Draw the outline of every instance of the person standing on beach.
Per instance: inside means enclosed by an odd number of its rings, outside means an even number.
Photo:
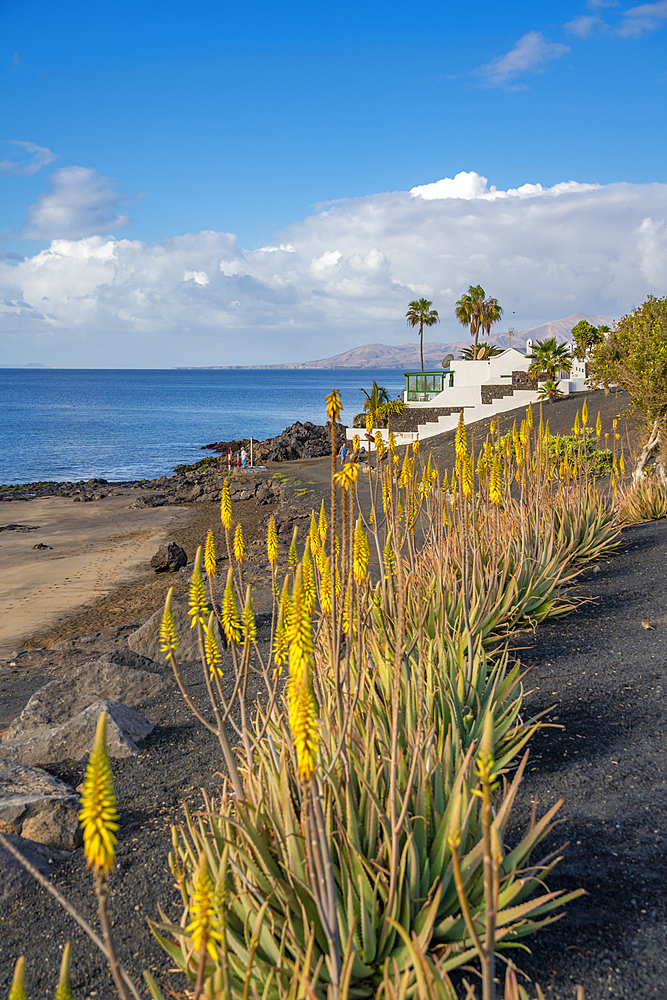
[[[347,444],[343,443],[340,450],[339,455],[342,465],[344,465],[346,460],[347,450],[346,445]]]
[[[244,447],[242,445],[241,452],[241,462],[242,468],[246,469],[247,454]]]
[[[227,460],[228,467],[228,471],[231,472],[232,462],[233,460],[233,456],[231,447],[228,447]]]

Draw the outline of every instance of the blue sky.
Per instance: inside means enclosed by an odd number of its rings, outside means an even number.
[[[647,217],[653,222],[653,264],[638,264],[640,280],[628,293],[641,301],[656,283],[650,277],[662,252],[667,145],[664,122],[667,103],[667,0],[641,5],[596,2],[528,4],[212,3],[53,3],[4,0],[0,12],[0,122],[0,244],[5,250],[5,281],[20,285],[32,315],[13,309],[2,350],[9,362],[23,360],[24,347],[62,364],[85,348],[87,362],[113,363],[115,357],[93,339],[100,322],[100,292],[89,328],[74,312],[39,306],[16,269],[19,257],[32,260],[55,240],[112,239],[139,243],[153,260],[156,246],[203,231],[234,234],[244,252],[290,240],[333,202],[352,212],[347,221],[354,228],[358,207],[387,192],[401,192],[473,171],[503,192],[530,183],[549,188],[567,181],[600,185],[610,193],[605,215],[623,192],[627,233],[637,233]],[[294,356],[326,356],[327,335],[308,341],[309,322],[336,333],[341,349],[369,339],[395,343],[407,339],[400,304],[416,283],[393,260],[390,217],[380,236],[358,229],[355,245],[315,249],[349,258],[379,251],[389,263],[390,286],[400,286],[387,314],[365,315],[357,328],[338,298],[310,316],[285,309],[280,322]],[[202,272],[200,244],[182,273],[206,273],[208,280],[178,278],[207,290],[208,299],[188,333],[205,350],[224,313],[237,310],[230,332],[230,350],[239,330],[253,332],[260,356],[271,342],[267,318],[246,310],[240,293],[213,287],[209,262]],[[128,319],[128,287],[123,302],[105,300],[103,325],[123,341],[147,326],[146,316]],[[146,364],[160,338],[171,344],[183,320],[181,307],[149,320],[151,342],[133,354],[137,364]],[[596,289],[583,284],[572,303],[585,312],[623,311],[623,301],[608,300],[609,274]],[[93,295],[90,284],[70,264],[101,252],[85,243],[67,250],[68,300]],[[468,251],[469,267],[426,286],[448,316],[447,289],[459,295],[458,278],[474,280],[474,252]],[[538,298],[521,306],[526,326],[575,311]],[[249,266],[225,277],[268,281]],[[145,268],[133,294],[161,294],[145,280]],[[183,363],[183,349],[169,346],[168,361]],[[287,283],[295,257],[275,281]],[[302,303],[299,280],[292,293]]]

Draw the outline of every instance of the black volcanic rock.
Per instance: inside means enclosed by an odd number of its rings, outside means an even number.
[[[302,423],[297,421],[278,436],[254,445],[254,462],[267,461],[290,461],[306,458],[316,458],[331,455],[331,425],[328,421],[326,426],[316,425],[309,421]],[[337,424],[336,447],[337,451],[346,439],[346,426]]]

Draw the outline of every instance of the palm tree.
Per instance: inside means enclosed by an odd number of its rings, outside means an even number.
[[[500,306],[497,299],[492,297],[483,300],[480,312],[480,326],[485,332],[487,336],[490,336],[491,325],[499,321],[503,314],[503,310]]]
[[[503,353],[503,351],[494,345],[487,342],[479,342],[476,354],[472,344],[464,348],[461,353],[462,360],[487,360]]]
[[[381,386],[373,379],[371,394],[364,389],[360,389],[366,397],[363,406],[363,413],[357,415],[354,420],[354,425],[357,426],[365,425],[366,422],[365,415],[370,412],[373,419],[373,427],[378,426],[378,416],[382,405],[388,402],[390,398],[387,389]],[[357,418],[361,418],[360,423],[357,425]]]
[[[370,412],[373,422],[373,428],[385,426],[389,416],[400,414],[406,407],[401,398],[395,400],[391,400],[387,389],[373,380],[372,389],[370,395],[364,388],[360,389],[366,396],[363,406],[363,412],[356,415],[353,422],[354,427],[366,427],[366,415]]]
[[[556,378],[557,372],[564,371],[569,373],[572,366],[572,356],[565,345],[558,345],[554,337],[541,342],[537,341],[533,348],[533,352],[530,357],[531,363],[527,373],[536,380],[541,374],[545,373],[548,380],[554,382]]]
[[[552,380],[546,380],[543,384],[540,390],[539,398],[545,400],[549,403],[553,403],[556,398],[564,395],[563,391],[559,388],[557,383]]]
[[[482,309],[486,292],[481,285],[474,286],[470,285],[467,292],[458,300],[455,307],[455,314],[460,323],[465,326],[469,326],[471,335],[474,339],[473,352],[476,356],[479,331],[481,324]]]
[[[424,326],[429,327],[439,322],[439,317],[437,311],[431,308],[432,302],[424,298],[420,298],[409,303],[408,310],[406,314],[407,325],[413,328],[419,325],[421,364],[421,371],[424,372],[423,345],[423,330]]]

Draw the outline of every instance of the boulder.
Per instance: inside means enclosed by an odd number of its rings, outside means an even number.
[[[174,542],[170,542],[166,545],[161,545],[155,555],[151,558],[150,565],[157,573],[162,572],[176,572],[183,566],[187,565],[187,555],[183,548],[178,545]]]
[[[26,766],[3,758],[0,762],[0,827],[4,832],[10,830],[29,839],[56,849],[70,851],[74,849],[80,841],[78,818],[79,801],[71,787],[40,769]]]
[[[302,423],[297,421],[278,436],[255,445],[254,454],[254,462],[277,461],[291,461],[303,458],[316,458],[331,454],[331,425],[329,421],[325,426],[316,425],[309,421]],[[346,439],[346,426],[337,424],[336,433],[336,451],[341,445]]]
[[[190,629],[191,619],[188,613],[188,603],[186,599],[174,599],[172,603],[172,612],[179,644],[175,651],[178,662],[197,662],[200,658],[198,635],[197,629]],[[160,630],[162,621],[163,611],[159,610],[135,632],[129,635],[127,641],[129,649],[155,660],[165,661],[165,655],[161,650]],[[219,625],[216,619],[214,625],[216,637],[221,648],[225,645],[220,632]]]
[[[27,765],[60,763],[65,760],[81,760],[87,758],[93,746],[98,718],[103,711],[109,714],[106,733],[109,756],[120,758],[137,755],[138,751],[136,743],[142,740],[153,731],[153,725],[131,708],[109,699],[100,699],[59,725],[44,725],[17,731],[16,725],[12,724],[14,737],[0,744],[3,757]]]
[[[0,843],[0,904],[7,904],[9,900],[35,884],[34,878],[4,846]],[[64,859],[68,856],[60,850],[31,841],[8,831],[1,830],[5,839],[11,843],[43,876],[53,875],[49,862],[55,859]]]
[[[111,656],[119,658],[117,653],[85,664],[52,681],[34,693],[21,713],[3,733],[0,743],[0,752],[4,751],[4,744],[23,738],[32,730],[42,727],[52,728],[64,724],[96,702],[105,699],[135,708],[160,693],[166,686],[165,680],[156,673],[130,667],[112,660]]]

